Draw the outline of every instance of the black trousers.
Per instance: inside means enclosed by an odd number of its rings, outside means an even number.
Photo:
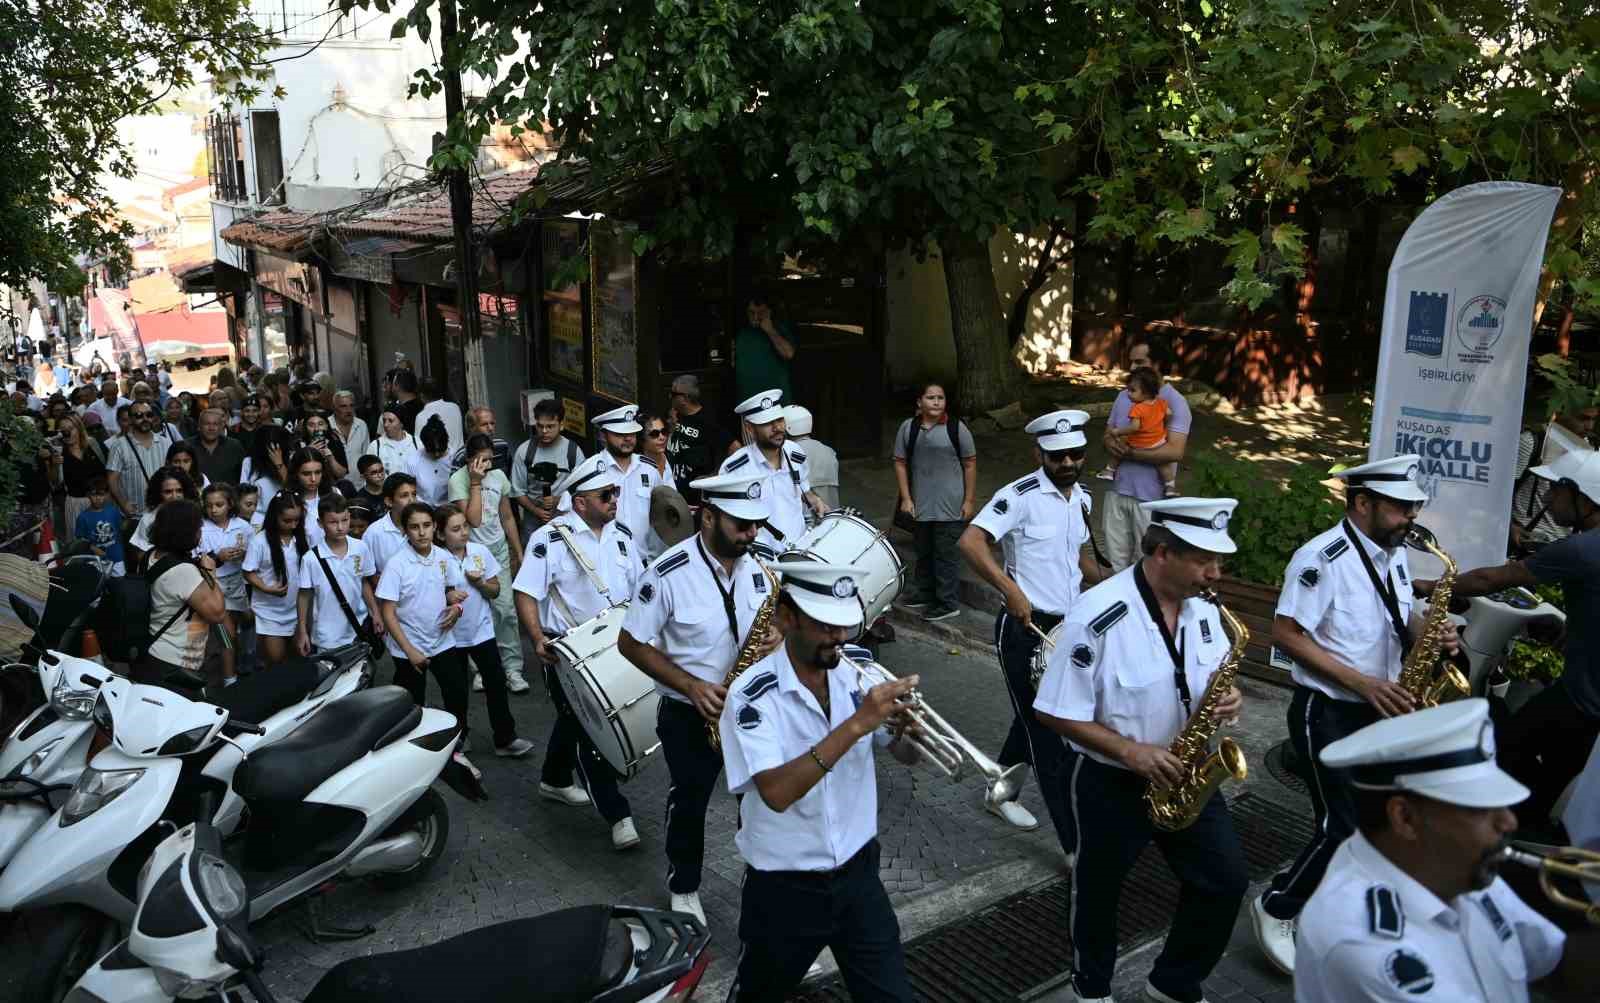
[[[909,1001],[914,998],[907,975],[897,918],[879,876],[880,847],[874,838],[839,869],[829,872],[767,871],[747,868],[741,899],[740,935],[743,943],[737,974],[727,999],[743,1003],[786,1000],[825,946],[831,948],[853,1001]]]
[[[449,648],[431,657],[424,672],[419,672],[403,657],[393,658],[395,669],[395,683],[407,689],[418,706],[426,706],[427,675],[432,675],[438,683],[445,710],[456,717],[461,726],[463,737],[468,733],[469,709],[468,676],[465,657],[462,649]]]
[[[966,524],[959,521],[915,521],[913,531],[916,559],[914,574],[914,595],[921,600],[932,600],[943,606],[955,607],[959,605],[959,580],[961,560],[958,548],[958,542]]]
[[[706,810],[722,769],[722,755],[708,744],[706,721],[690,703],[663,697],[658,706],[657,732],[667,763],[671,780],[666,807],[666,852],[668,860],[668,889],[672,894],[690,894],[700,887],[704,850],[704,826]]]
[[[1514,808],[1521,826],[1530,829],[1547,825],[1551,812],[1567,784],[1581,772],[1600,732],[1600,719],[1589,716],[1574,703],[1566,687],[1558,681],[1533,697],[1512,717],[1498,739],[1499,761],[1503,768],[1532,792],[1529,798]]]
[[[1075,755],[1059,736],[1040,722],[1033,708],[1035,691],[1031,683],[1032,658],[1042,642],[1037,634],[1002,610],[995,623],[995,643],[1007,690],[1013,706],[1014,717],[997,761],[1004,768],[1021,763],[1031,764],[1037,773],[1042,797],[1064,850],[1072,854],[1076,845],[1073,822],[1064,798],[1065,784]],[[1035,612],[1032,622],[1047,634],[1062,620],[1061,615]]]
[[[1146,845],[1153,840],[1180,881],[1180,897],[1167,939],[1148,976],[1152,985],[1177,1000],[1202,999],[1201,987],[1225,951],[1249,880],[1243,853],[1222,796],[1212,796],[1193,825],[1176,832],[1158,831],[1151,824],[1142,798],[1148,782],[1136,774],[1079,755],[1075,761],[1068,792],[1078,831],[1078,850],[1072,875],[1073,895],[1069,917],[1073,951],[1074,986],[1079,995],[1092,998],[1110,996],[1117,949],[1116,917],[1124,879]]]
[[[493,742],[496,747],[506,747],[518,738],[515,721],[510,708],[504,668],[495,638],[491,638],[476,645],[455,649],[461,653],[463,670],[466,671],[468,661],[475,667],[483,682],[487,706],[493,734]]]
[[[613,825],[632,814],[630,805],[618,788],[618,776],[608,762],[600,755],[577,719],[560,684],[553,666],[545,663],[543,670],[545,683],[557,712],[557,717],[549,740],[541,773],[541,782],[557,787],[571,786],[576,770],[595,807],[607,823]]]
[[[1261,901],[1266,913],[1280,919],[1294,919],[1318,885],[1335,850],[1356,828],[1353,789],[1344,771],[1331,769],[1320,763],[1320,752],[1328,745],[1378,720],[1381,715],[1369,703],[1337,700],[1308,687],[1296,686],[1287,715],[1289,739],[1307,772],[1315,820],[1315,834],[1290,867],[1276,875]]]

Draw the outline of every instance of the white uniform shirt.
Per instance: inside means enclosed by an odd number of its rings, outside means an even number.
[[[1290,559],[1275,613],[1297,621],[1317,644],[1347,666],[1366,675],[1390,681],[1399,678],[1402,649],[1385,606],[1342,527],[1344,521],[1303,544]],[[1368,554],[1380,579],[1393,583],[1401,618],[1408,620],[1414,598],[1405,546],[1390,551],[1378,546],[1352,525],[1357,538]],[[1358,701],[1358,696],[1295,663],[1292,658],[1274,646],[1271,664],[1291,671],[1294,682],[1339,700]]]
[[[208,518],[203,522],[200,551],[211,555],[224,549],[247,548],[254,531],[249,522],[236,516],[230,518],[225,526],[219,525]],[[230,562],[218,562],[215,573],[220,578],[239,574],[242,570],[243,554]]]
[[[397,551],[409,546],[404,530],[395,524],[392,514],[386,513],[370,523],[362,538],[371,557],[375,572],[381,574],[391,556]]]
[[[1007,575],[1014,580],[1037,611],[1062,615],[1073,609],[1083,579],[1078,557],[1082,546],[1090,540],[1089,527],[1083,515],[1092,503],[1088,492],[1079,484],[1074,484],[1069,495],[1063,495],[1040,468],[1000,489],[971,522],[1002,544]]]
[[[1036,710],[1064,720],[1095,722],[1133,741],[1167,746],[1189,718],[1176,683],[1175,667],[1157,623],[1152,618],[1134,580],[1137,563],[1083,593],[1063,621],[1033,705]],[[1184,600],[1173,639],[1182,654],[1192,707],[1198,704],[1211,677],[1230,649],[1216,606],[1199,598]],[[1097,752],[1073,745],[1105,765],[1123,767]]]
[[[498,577],[501,567],[487,547],[469,539],[464,556],[458,558],[450,554],[460,569],[468,596],[463,605],[463,612],[451,634],[452,645],[456,647],[472,647],[495,638],[491,601],[465,578],[467,571],[480,572],[482,581]]]
[[[531,536],[513,587],[539,602],[540,623],[547,634],[563,633],[595,616],[609,606],[630,600],[644,569],[635,543],[628,535],[628,531],[613,520],[605,524],[598,536],[575,513],[564,513]],[[597,590],[571,550],[552,527],[557,524],[566,528],[574,543],[591,564],[609,592],[609,600]],[[559,604],[551,596],[557,594],[575,619],[570,622]]]
[[[365,579],[376,573],[364,541],[347,536],[345,553],[342,557],[333,553],[326,542],[319,543],[301,560],[299,589],[313,591],[310,630],[312,644],[321,651],[348,645],[355,640],[356,632],[341,607],[318,556],[324,558],[358,623],[364,622],[369,615],[362,586]]]
[[[257,474],[253,468],[253,459],[247,456],[241,464],[240,484],[254,484],[258,490],[258,499],[257,512],[264,515],[273,498],[282,489],[282,485],[273,476],[266,474]]]
[[[285,573],[280,583],[272,561],[271,542],[268,532],[262,531],[251,537],[242,565],[242,571],[255,573],[265,585],[288,584],[287,592],[281,596],[268,594],[260,589],[253,589],[251,593],[251,605],[258,618],[278,629],[292,628],[298,621],[297,599],[301,555],[293,541],[281,544]]]
[[[719,468],[719,474],[749,474],[758,470],[766,475],[762,485],[763,498],[768,501],[772,513],[767,522],[784,535],[781,541],[764,526],[759,532],[757,540],[777,552],[793,544],[806,530],[804,493],[811,491],[808,459],[804,450],[796,444],[786,442],[781,448],[780,466],[769,464],[757,443],[750,443],[726,459]]]
[[[877,799],[873,745],[889,743],[888,732],[879,728],[868,741],[857,741],[805,795],[780,813],[766,805],[753,777],[804,755],[853,714],[864,697],[855,672],[842,661],[827,674],[831,714],[825,715],[814,695],[799,681],[785,646],[750,667],[733,686],[719,722],[729,793],[743,796],[739,803],[740,823],[735,840],[742,857],[753,868],[766,871],[821,871],[841,868],[877,833]]]
[[[736,561],[731,579],[723,573],[722,566],[708,551],[702,551],[698,532],[668,550],[641,575],[622,626],[635,640],[648,640],[679,668],[702,680],[720,685],[731,667],[760,606],[768,594],[771,583],[749,554]],[[722,598],[731,593],[739,636],[734,637]],[[658,682],[656,690],[667,698],[687,702],[686,696]]]
[[[419,451],[410,458],[406,470],[417,479],[417,499],[430,505],[437,505],[447,500],[449,479],[452,471],[448,453],[438,458],[431,457],[424,451]]]
[[[315,546],[323,542],[325,535],[320,525],[320,495],[313,495],[302,498],[303,511],[303,524],[309,546]]]
[[[1297,1003],[1340,1003],[1438,1001],[1453,1003],[1528,1003],[1527,983],[1551,974],[1561,960],[1566,935],[1531,909],[1500,878],[1484,891],[1465,894],[1445,903],[1382,855],[1365,836],[1357,832],[1336,849],[1322,881],[1300,914],[1296,952],[1295,997]]]
[[[440,621],[446,607],[445,596],[448,589],[467,587],[459,563],[442,546],[433,546],[426,555],[419,554],[408,545],[388,558],[375,593],[378,599],[395,601],[398,623],[413,647],[428,658],[454,646],[452,636],[441,630]],[[406,659],[404,652],[391,632],[385,634],[387,650],[397,659]]]
[[[643,540],[649,530],[650,497],[653,489],[662,482],[657,469],[636,457],[631,457],[627,469],[623,470],[616,458],[607,450],[602,450],[599,454],[603,468],[617,471],[620,483],[618,487],[616,521],[630,530],[635,540]],[[571,493],[566,491],[558,501],[557,510],[561,513],[571,512]]]

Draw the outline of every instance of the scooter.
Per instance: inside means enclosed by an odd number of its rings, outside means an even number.
[[[1469,666],[1468,678],[1474,695],[1485,695],[1491,680],[1509,655],[1514,641],[1536,623],[1565,623],[1565,614],[1527,589],[1520,587],[1513,587],[1492,594],[1470,598],[1461,603],[1452,603],[1452,618],[1457,624],[1462,649],[1467,657]]]
[[[418,1003],[467,998],[484,1003],[520,1003],[535,999],[551,1003],[677,1003],[690,999],[710,962],[709,932],[690,915],[630,907],[584,906],[481,928],[426,947],[353,959],[337,965],[318,981],[305,1003]],[[265,953],[248,930],[248,917],[256,912],[247,876],[236,870],[214,828],[194,823],[170,835],[155,850],[140,878],[140,905],[128,937],[85,973],[70,998],[103,1003],[156,1003],[221,994],[227,1000],[241,983],[261,1003],[277,1003],[259,974]]]
[[[294,660],[220,690],[210,703],[197,702],[167,688],[138,684],[117,675],[100,682],[90,716],[101,741],[109,742],[81,772],[63,806],[34,830],[0,874],[0,911],[30,910],[29,925],[37,930],[23,987],[24,999],[55,1002],[80,971],[106,948],[135,914],[137,871],[164,833],[163,823],[209,820],[227,834],[241,828],[248,810],[238,768],[247,754],[279,744],[368,684],[367,650],[359,644],[312,660]],[[65,671],[88,685],[99,665],[85,660],[58,655]],[[262,725],[236,725],[224,735],[214,724],[262,720]]]

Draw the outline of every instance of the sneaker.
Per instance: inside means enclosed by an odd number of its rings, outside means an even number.
[[[952,606],[936,605],[928,609],[923,616],[924,622],[936,622],[950,619],[960,616],[960,609]]]
[[[1027,831],[1037,829],[1039,825],[1037,818],[1016,800],[996,802],[985,797],[985,807],[989,812],[998,816],[1015,827]]]
[[[534,746],[532,742],[523,738],[517,738],[505,746],[496,746],[494,751],[496,756],[506,758],[520,758],[525,756],[533,750]]]
[[[481,673],[474,672],[472,679],[471,688],[473,692],[479,693],[484,692],[484,685],[482,680]]]
[[[676,912],[687,913],[695,917],[702,925],[706,925],[705,915],[697,892],[685,894],[672,893],[670,899],[670,910]]]
[[[620,851],[639,846],[640,838],[632,818],[628,817],[621,820],[612,827],[611,838],[613,848]]]
[[[506,672],[507,689],[513,694],[521,694],[529,691],[530,687],[520,670],[511,670]]]
[[[580,785],[574,784],[564,787],[557,787],[540,781],[539,792],[542,797],[569,806],[584,806],[590,804],[590,797]]]
[[[1080,995],[1070,979],[1066,987],[1067,994],[1066,999],[1071,1003],[1116,1003],[1113,996],[1096,997],[1089,997]]]
[[[1181,493],[1174,483],[1169,483],[1164,486],[1164,498],[1172,498],[1181,497]]]
[[[1273,965],[1289,976],[1294,974],[1297,923],[1294,919],[1286,920],[1278,919],[1265,911],[1261,898],[1257,897],[1251,904],[1250,910],[1252,925],[1256,940],[1262,952]]]
[[[1185,1003],[1163,992],[1155,987],[1147,980],[1144,989],[1144,998],[1151,1003]],[[1208,1003],[1203,996],[1197,1003]]]
[[[932,600],[924,598],[911,597],[898,603],[901,608],[913,611],[919,611],[924,609],[932,604]]]

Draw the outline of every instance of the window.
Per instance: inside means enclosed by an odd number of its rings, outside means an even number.
[[[207,119],[207,145],[210,163],[210,185],[213,199],[226,202],[247,202],[249,197],[246,182],[246,168],[242,130],[237,115],[211,114]]]
[[[251,111],[251,127],[254,143],[257,198],[264,204],[281,204],[285,201],[282,152],[280,138],[278,113],[274,111]]]

